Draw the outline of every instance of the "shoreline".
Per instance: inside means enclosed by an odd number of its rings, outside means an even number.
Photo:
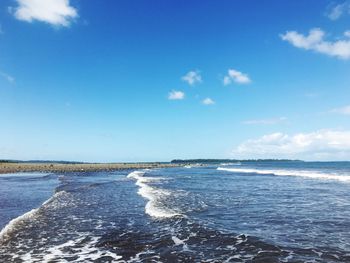
[[[14,173],[29,172],[67,172],[106,171],[113,171],[129,169],[142,169],[161,168],[165,168],[178,167],[183,166],[183,164],[163,163],[152,162],[150,163],[77,163],[79,164],[71,163],[66,164],[58,163],[0,163],[0,174]]]

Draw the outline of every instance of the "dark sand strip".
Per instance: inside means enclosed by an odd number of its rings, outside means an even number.
[[[88,163],[78,164],[70,163],[66,164],[58,163],[0,163],[0,174],[8,173],[31,172],[73,172],[100,171],[109,171],[129,169],[136,169],[159,168],[178,167],[182,165],[177,164],[165,163],[102,163]]]

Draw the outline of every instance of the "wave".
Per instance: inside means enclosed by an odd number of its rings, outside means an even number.
[[[12,232],[16,230],[17,226],[19,225],[24,221],[29,219],[33,217],[39,209],[40,208],[35,208],[18,217],[13,219],[1,230],[0,235],[0,244],[6,242],[11,235]]]
[[[148,200],[148,201],[145,207],[145,212],[149,215],[156,218],[169,218],[183,215],[174,210],[166,208],[160,200],[168,196],[172,196],[172,192],[163,189],[159,189],[154,187],[149,186],[148,183],[160,180],[163,178],[148,177],[144,177],[145,171],[135,171],[131,173],[126,177],[131,178],[136,180],[136,185],[139,186],[138,194],[144,198]]]
[[[336,180],[344,182],[350,182],[350,175],[346,175],[337,173],[327,173],[318,171],[306,170],[302,170],[280,169],[266,169],[244,168],[228,168],[218,167],[217,170],[219,170],[237,173],[249,173],[264,174],[266,175],[271,174],[279,176],[295,176],[306,177],[315,179]]]
[[[240,166],[241,164],[241,162],[233,162],[231,163],[222,163],[219,165],[224,166]]]
[[[39,212],[41,208],[47,205],[52,202],[55,198],[64,193],[64,191],[61,191],[56,193],[42,204],[39,208],[35,208],[11,220],[0,232],[0,244],[5,243],[19,227],[27,221],[33,219]]]

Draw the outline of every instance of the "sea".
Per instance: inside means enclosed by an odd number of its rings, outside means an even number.
[[[56,173],[24,173],[0,175],[0,262],[257,262],[261,263],[280,262],[350,262],[350,162],[257,161],[208,164],[193,164],[182,167],[138,170]]]

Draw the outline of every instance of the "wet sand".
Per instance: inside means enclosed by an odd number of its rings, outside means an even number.
[[[108,171],[130,169],[136,169],[159,168],[176,167],[180,166],[179,164],[163,163],[158,163],[154,162],[152,163],[81,163],[76,164],[72,163],[65,164],[59,163],[0,163],[0,174],[8,173],[31,172],[61,172],[98,171]]]

